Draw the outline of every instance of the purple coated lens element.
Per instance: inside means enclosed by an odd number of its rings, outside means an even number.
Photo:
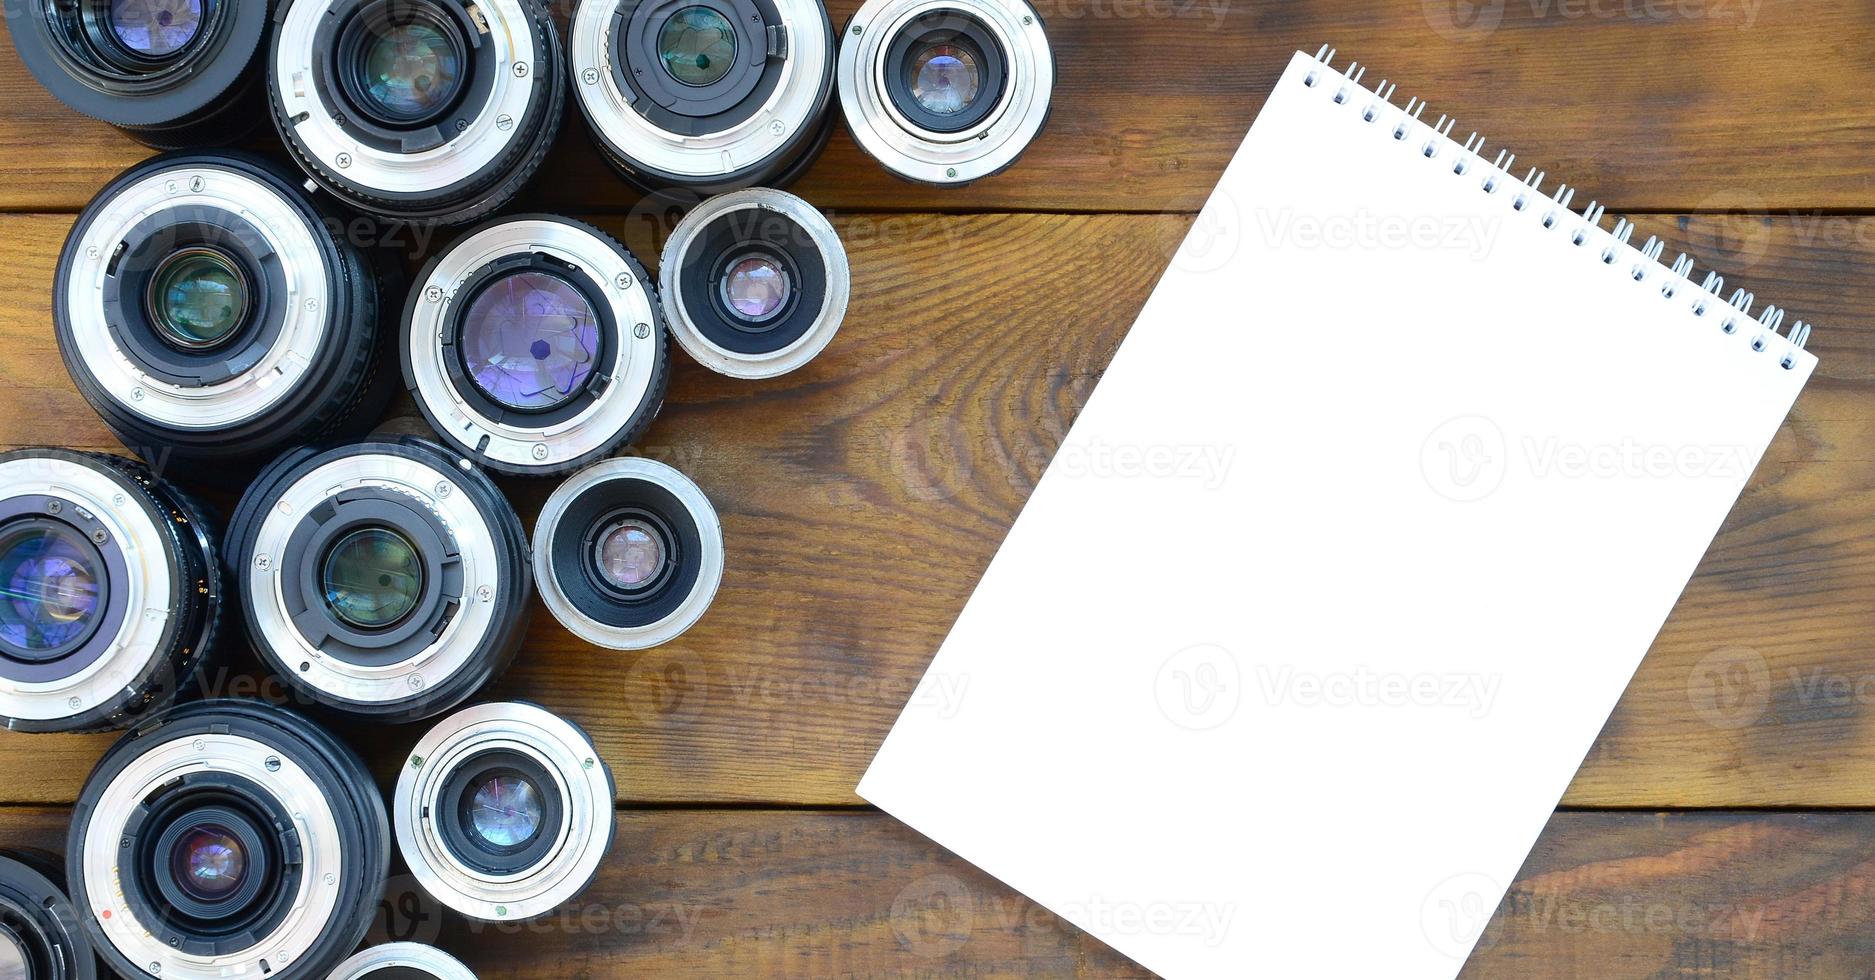
[[[791,292],[791,283],[779,260],[767,255],[758,254],[738,260],[729,269],[722,284],[724,298],[733,312],[745,320],[759,322],[773,317],[788,299]]]
[[[238,838],[226,828],[215,824],[204,824],[192,828],[174,844],[171,855],[171,870],[175,879],[190,896],[204,902],[213,902],[225,897],[239,886],[246,871],[246,854]]]
[[[80,542],[74,529],[34,527],[9,536],[0,546],[0,580],[6,584],[0,607],[0,640],[20,650],[53,650],[79,639],[91,627],[100,606],[100,570],[94,566],[94,558]]]
[[[568,281],[550,273],[529,271],[510,274],[495,280],[477,293],[463,316],[458,342],[468,376],[482,393],[502,407],[525,411],[548,411],[571,402],[593,374],[599,342],[599,326],[595,309],[582,291]]]
[[[158,58],[169,56],[188,46],[201,32],[205,0],[112,0],[109,13],[111,29],[118,41],[131,51],[147,57]]]

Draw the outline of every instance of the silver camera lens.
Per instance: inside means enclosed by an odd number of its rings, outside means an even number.
[[[54,856],[26,850],[0,850],[0,978],[11,980],[95,980],[100,971],[93,948],[81,925],[80,916],[63,889],[64,866]]]
[[[588,642],[611,649],[641,649],[667,642],[691,627],[704,614],[720,585],[724,556],[722,530],[716,511],[696,484],[670,466],[641,457],[609,459],[578,473],[556,489],[542,509],[535,529],[534,570],[544,604],[567,629]]]
[[[432,716],[456,706],[507,667],[519,646],[529,617],[531,587],[524,527],[493,482],[458,455],[425,440],[407,439],[292,452],[262,471],[238,506],[230,525],[228,552],[252,642],[266,664],[297,692],[332,710],[378,720],[410,720]]]
[[[545,157],[563,116],[566,82],[560,39],[542,0],[289,0],[277,18],[268,67],[274,122],[308,176],[355,207],[398,220],[458,223],[477,219],[512,199]]]
[[[894,174],[913,181],[942,186],[962,184],[997,173],[1011,165],[1041,131],[1048,117],[1056,66],[1039,16],[1025,0],[866,0],[851,20],[837,58],[838,85],[846,121],[856,142]]]
[[[200,507],[132,460],[51,448],[0,453],[0,719],[8,729],[39,732],[122,728],[169,701],[193,682],[219,625],[221,596],[214,535]]]
[[[539,707],[523,703],[493,703],[464,708],[433,727],[414,747],[398,778],[393,807],[398,846],[413,876],[434,899],[470,918],[487,921],[526,921],[565,903],[592,881],[613,838],[614,779],[590,740],[579,728]]]
[[[418,276],[406,307],[401,345],[405,382],[434,430],[461,453],[498,472],[517,476],[562,473],[601,457],[643,433],[664,401],[669,364],[667,333],[642,265],[620,244],[591,226],[564,218],[530,215],[495,221],[471,231],[431,260]]]
[[[371,947],[356,954],[337,967],[325,980],[476,980],[474,973],[458,960],[439,949],[417,943],[399,942]]]
[[[797,196],[775,189],[751,188],[708,199],[681,220],[664,247],[659,270],[659,297],[677,342],[698,362],[721,374],[742,379],[767,379],[795,370],[816,357],[834,337],[844,317],[850,291],[850,271],[844,247],[830,223],[818,210]]]
[[[367,425],[394,388],[377,378],[379,281],[361,251],[334,234],[335,222],[287,170],[246,154],[183,154],[161,156],[131,168],[101,191],[75,223],[62,251],[54,286],[54,325],[61,353],[78,388],[121,441],[152,462],[211,463],[211,472],[261,463],[282,448]]]
[[[576,98],[604,155],[622,175],[647,193],[678,187],[711,194],[758,184],[786,186],[818,156],[830,133],[834,49],[829,17],[819,0],[578,0],[568,37]]]
[[[389,832],[383,803],[368,771],[353,753],[321,728],[292,712],[256,701],[219,699],[172,707],[114,744],[89,776],[74,809],[66,856],[67,878],[94,946],[118,976],[172,980],[216,980],[237,975],[274,980],[319,980],[358,946],[370,925],[387,878]]]

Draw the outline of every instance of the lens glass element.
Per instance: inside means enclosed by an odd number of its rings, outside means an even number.
[[[548,411],[570,402],[592,376],[599,339],[597,313],[583,292],[563,278],[544,272],[517,272],[492,282],[475,296],[463,317],[458,341],[469,377],[482,393],[504,407],[526,411]]]
[[[218,250],[198,247],[182,249],[164,258],[151,276],[147,301],[149,316],[166,342],[185,350],[206,350],[226,342],[246,320],[250,301],[247,279],[235,261]]]
[[[622,590],[638,589],[657,579],[668,559],[668,549],[660,533],[645,521],[627,519],[613,525],[599,537],[595,555],[600,573],[606,582]]]
[[[540,831],[544,810],[538,788],[525,778],[509,771],[489,775],[478,784],[472,796],[469,818],[472,831],[490,846],[503,849],[518,847],[533,839]]]
[[[175,880],[189,896],[203,902],[212,903],[228,897],[241,883],[247,867],[247,856],[243,845],[233,832],[217,824],[204,823],[188,830],[173,844],[170,856],[170,869]]]
[[[918,105],[927,111],[940,116],[954,115],[968,108],[975,102],[981,85],[982,73],[976,54],[964,46],[951,43],[926,44],[914,55],[911,67],[911,92]]]
[[[22,945],[20,939],[10,932],[0,932],[0,980],[35,980],[29,955]]]
[[[0,639],[17,649],[31,651],[54,650],[81,638],[93,625],[100,608],[101,569],[95,566],[96,553],[83,542],[76,530],[62,525],[35,524],[0,538],[0,580],[5,583],[4,601],[0,601]]]
[[[200,34],[204,11],[204,0],[111,0],[109,8],[109,23],[116,40],[132,53],[148,58],[164,58],[183,50]]]
[[[721,80],[733,66],[737,51],[737,39],[733,27],[725,16],[715,9],[701,5],[682,8],[669,16],[660,30],[658,42],[659,57],[671,76],[681,83],[691,86],[706,86]]]
[[[363,91],[372,108],[390,119],[405,120],[421,118],[437,112],[453,100],[463,72],[460,57],[441,28],[424,20],[380,28],[364,45],[362,55]]]
[[[792,285],[780,262],[769,255],[754,255],[739,260],[729,268],[722,286],[725,300],[730,310],[740,317],[752,321],[765,320],[775,315],[790,297]]]
[[[414,545],[400,533],[385,527],[363,527],[347,533],[332,547],[323,564],[322,579],[326,604],[345,624],[368,630],[390,628],[409,615],[420,599],[425,585],[423,567]]]

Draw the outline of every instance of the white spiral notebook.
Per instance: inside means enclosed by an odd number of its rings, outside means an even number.
[[[1572,209],[1575,194],[1473,138],[1460,144],[1414,100],[1401,107],[1325,54],[1295,56],[930,667],[924,682],[947,697],[914,696],[858,787],[862,796],[1147,967],[1168,977],[1448,978],[1456,973],[1817,361],[1802,348],[1807,328],[1681,259],[1667,267],[1654,240],[1634,248],[1627,222],[1605,227],[1600,206]],[[985,930],[1022,927],[953,877],[910,885],[893,914],[900,941],[939,962]]]

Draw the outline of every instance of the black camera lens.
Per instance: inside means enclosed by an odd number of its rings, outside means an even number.
[[[803,173],[825,146],[832,125],[833,42],[829,17],[819,0],[578,0],[570,29],[570,60],[578,103],[603,154],[627,180],[648,193],[680,187],[708,195],[755,185],[786,186]]]
[[[562,121],[567,83],[559,36],[543,0],[289,0],[278,19],[268,67],[274,123],[301,166],[315,181],[353,206],[394,220],[457,223],[478,219],[511,200],[544,160]]]
[[[524,921],[554,909],[591,882],[612,840],[615,784],[588,736],[576,726],[536,706],[521,702],[476,705],[445,718],[418,742],[399,778],[393,808],[399,848],[412,874],[435,899],[469,917],[489,921]]]
[[[216,562],[214,534],[200,506],[129,459],[42,447],[0,454],[0,720],[10,729],[29,731],[81,731],[121,727],[168,702],[191,684],[214,637],[220,614],[220,577]]]
[[[266,664],[298,692],[328,709],[366,718],[409,720],[440,713],[460,703],[506,667],[519,647],[527,622],[532,588],[525,534],[519,519],[489,478],[461,456],[422,439],[292,451],[263,470],[243,497],[230,524],[228,554],[252,642]]]
[[[19,980],[94,980],[99,974],[98,962],[79,915],[64,891],[64,869],[55,857],[30,850],[0,850],[0,979]]]
[[[91,942],[120,976],[198,977],[247,975],[289,980],[321,979],[363,939],[382,893],[388,866],[388,819],[374,782],[358,757],[324,730],[290,711],[257,702],[219,699],[169,708],[112,746],[88,778],[74,810],[66,859],[67,875]]]
[[[404,377],[418,405],[437,433],[463,454],[498,472],[514,475],[541,475],[567,471],[603,456],[640,435],[655,417],[666,392],[669,355],[664,323],[642,265],[624,246],[587,224],[551,216],[527,215],[491,222],[464,235],[425,265],[409,295],[401,344]]]
[[[963,0],[935,6],[916,0],[867,0],[853,17],[836,61],[843,111],[856,143],[895,174],[913,181],[951,187],[994,174],[1011,165],[1046,125],[1056,68],[1039,15],[1023,0]]]
[[[819,354],[833,338],[843,319],[850,291],[850,273],[846,253],[833,227],[819,211],[793,194],[766,188],[751,188],[711,198],[685,216],[666,243],[659,269],[659,297],[675,338],[691,356],[706,367],[732,377],[754,379],[774,377],[799,368]]]
[[[207,463],[204,473],[242,473],[289,445],[356,432],[374,422],[395,387],[392,374],[380,373],[379,282],[363,252],[334,232],[339,225],[283,167],[245,155],[221,153],[163,155],[131,168],[101,191],[75,223],[61,254],[54,286],[54,325],[61,353],[77,387],[122,442],[156,465]]]
[[[271,2],[240,0],[5,0],[6,21],[21,59],[42,85],[72,109],[116,126],[148,146],[169,149],[236,142],[252,129],[263,115],[259,63]]]
[[[724,551],[721,526],[715,509],[697,485],[671,467],[648,459],[629,457],[606,460],[578,473],[556,489],[542,509],[535,531],[534,572],[545,605],[568,630],[593,644],[614,649],[641,649],[667,642],[691,627],[705,613],[721,581]]]
[[[375,946],[362,951],[340,964],[326,980],[476,980],[475,975],[460,961],[439,949],[417,943],[399,942]]]

